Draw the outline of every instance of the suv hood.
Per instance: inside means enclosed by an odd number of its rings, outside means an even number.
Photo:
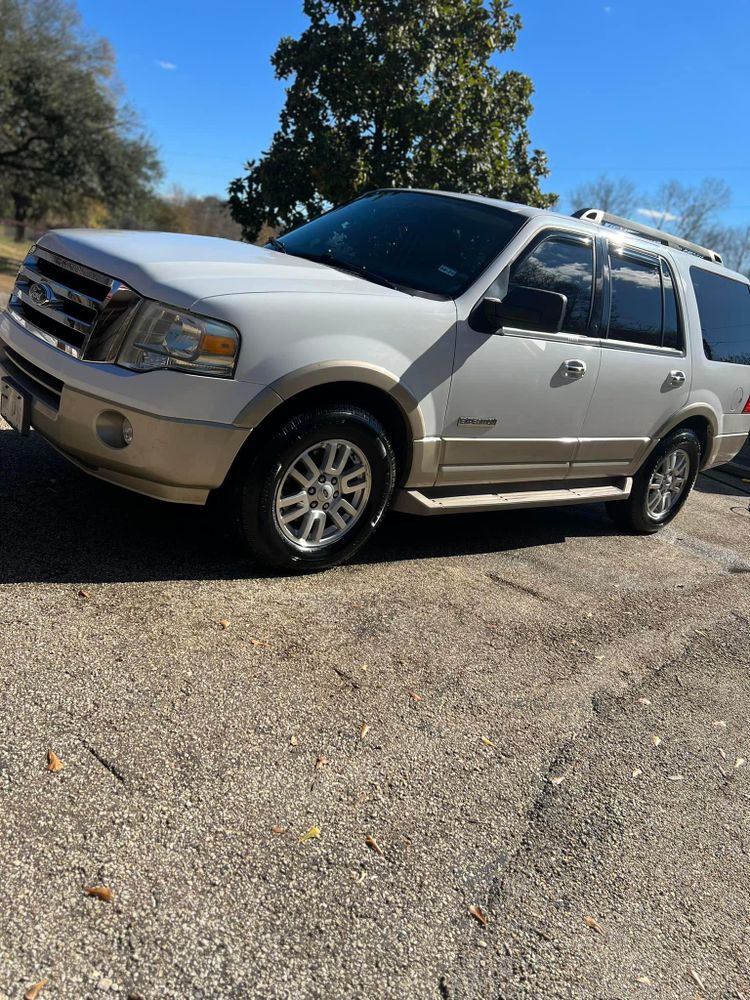
[[[250,292],[320,292],[393,296],[400,293],[331,267],[236,241],[218,238],[166,233],[72,229],[49,231],[36,244],[104,273],[127,284],[142,296],[162,301],[179,308],[186,308],[207,297]]]

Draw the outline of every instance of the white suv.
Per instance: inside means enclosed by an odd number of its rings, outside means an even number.
[[[716,253],[640,225],[588,209],[571,217],[479,197],[413,190],[380,190],[363,196],[260,248],[224,240],[167,234],[70,230],[49,232],[29,250],[0,326],[0,413],[23,435],[32,427],[84,471],[141,493],[176,502],[200,504],[222,487],[252,554],[264,563],[283,568],[324,568],[349,558],[369,537],[389,507],[422,515],[604,501],[616,521],[640,532],[654,532],[672,518],[685,500],[700,469],[728,461],[740,450],[750,430],[750,286],[746,277],[726,271]]]

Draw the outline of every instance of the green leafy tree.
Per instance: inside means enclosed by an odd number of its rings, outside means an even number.
[[[542,193],[538,182],[548,174],[544,152],[529,149],[527,123],[531,110],[531,79],[517,71],[500,71],[494,57],[513,48],[521,25],[519,15],[510,13],[508,0],[303,0],[309,25],[299,38],[282,38],[272,59],[277,78],[291,80],[278,129],[266,154],[246,165],[247,174],[233,181],[229,189],[230,210],[248,239],[255,239],[263,226],[290,228],[368,189],[386,186],[422,187],[480,193],[543,207],[554,203],[556,196]]]
[[[135,116],[123,105],[113,79],[114,58],[106,41],[84,37],[75,7],[64,0],[0,0],[0,195],[11,207],[16,223],[16,239],[23,239],[26,222],[43,218],[86,222],[91,214],[104,222],[112,215],[136,211],[138,204],[147,200],[161,169],[154,149],[139,130]]]

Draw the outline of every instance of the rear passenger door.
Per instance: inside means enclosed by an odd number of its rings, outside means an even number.
[[[573,476],[606,476],[631,474],[653,438],[665,423],[686,404],[690,390],[691,370],[686,345],[685,326],[675,286],[675,275],[666,257],[629,246],[613,239],[600,239],[604,249],[605,281],[600,371],[593,399],[585,420],[580,444],[571,472]]]

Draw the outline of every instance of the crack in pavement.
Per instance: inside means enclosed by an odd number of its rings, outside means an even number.
[[[120,783],[126,784],[126,777],[120,769],[105,757],[83,737],[79,737],[82,744],[97,761],[103,767]]]

